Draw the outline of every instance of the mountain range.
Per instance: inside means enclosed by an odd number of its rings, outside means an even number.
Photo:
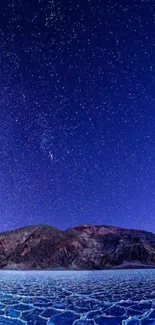
[[[0,269],[30,270],[31,269],[48,269],[94,270],[121,268],[132,268],[155,267],[155,234],[145,231],[130,229],[126,229],[112,226],[102,225],[104,226],[84,224],[64,231],[45,225],[37,225],[25,227],[0,234]]]

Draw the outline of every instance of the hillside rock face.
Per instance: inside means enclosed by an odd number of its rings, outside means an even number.
[[[37,226],[31,226],[0,234],[0,268],[3,269],[98,269],[115,268],[138,267],[155,267],[155,234],[144,231],[132,230],[108,226],[82,225],[65,231],[61,231],[46,225],[39,225]]]

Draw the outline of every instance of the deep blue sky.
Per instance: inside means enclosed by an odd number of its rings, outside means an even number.
[[[46,223],[63,229],[82,223],[108,224],[126,227],[141,228],[155,232],[155,3],[151,1],[73,0],[1,0],[0,5],[0,168],[0,231],[31,224]]]

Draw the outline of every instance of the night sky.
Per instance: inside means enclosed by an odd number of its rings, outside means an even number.
[[[84,223],[107,224],[155,231],[155,2],[147,0],[123,0],[117,1],[103,0],[1,0],[0,5],[0,231],[7,230],[27,225],[44,223],[63,229]]]

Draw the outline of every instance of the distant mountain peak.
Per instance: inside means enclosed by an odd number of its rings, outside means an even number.
[[[62,231],[47,225],[33,225],[0,234],[0,269],[55,269],[59,268],[72,269],[100,269],[113,268],[136,267],[155,267],[155,235],[146,231],[128,229],[104,225],[81,224],[81,225]]]

